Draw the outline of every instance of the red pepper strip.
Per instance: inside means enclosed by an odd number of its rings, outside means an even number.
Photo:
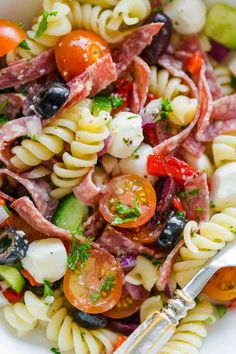
[[[32,286],[36,286],[40,284],[33,278],[33,276],[25,269],[21,269],[21,271],[20,271],[23,276],[27,279]]]
[[[147,127],[143,127],[143,131],[145,138],[147,138],[149,144],[150,142],[150,145],[154,147],[155,146],[159,144],[158,135],[157,137],[156,127],[154,126],[145,126]]]
[[[127,338],[126,336],[119,336],[115,345],[115,350],[119,348],[125,341]]]
[[[180,160],[172,156],[163,156],[149,155],[148,158],[147,164],[148,174],[160,177],[163,177],[168,176],[173,178],[178,182],[183,184],[186,180],[186,178],[190,176],[196,172],[192,167],[183,161]]]
[[[18,302],[20,302],[24,295],[25,291],[26,290],[22,290],[19,294],[17,293],[13,290],[9,288],[4,291],[3,292],[4,297],[12,304],[14,304]]]
[[[202,61],[203,61],[201,52],[199,50],[195,52],[194,52],[192,56],[189,59],[187,63],[187,70],[192,74],[198,74],[200,72],[202,65]]]
[[[128,107],[130,106],[131,101],[132,97],[132,93],[133,85],[131,81],[132,80],[126,80],[122,79],[118,81],[115,88],[115,92],[116,94],[124,99],[124,101],[122,105],[116,109],[112,111],[112,115],[124,110]]]
[[[175,209],[182,212],[183,210],[184,212],[184,209],[180,200],[178,197],[175,197],[173,200],[173,205]]]

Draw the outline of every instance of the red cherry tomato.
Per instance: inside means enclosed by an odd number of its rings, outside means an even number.
[[[158,230],[154,230],[154,231],[149,230],[147,226],[145,225],[143,225],[143,226],[135,228],[126,229],[122,229],[122,231],[121,232],[128,238],[134,241],[144,244],[150,244],[155,242],[158,237],[160,233]],[[162,228],[163,227],[160,227],[160,231]]]
[[[135,175],[122,175],[112,179],[103,190],[99,202],[99,208],[101,213],[106,221],[122,228],[134,228],[143,225],[150,220],[155,211],[156,205],[156,193],[151,183],[145,179]],[[126,213],[119,208],[118,207],[119,203],[123,209],[128,208],[134,209],[134,212]],[[135,210],[135,203],[138,204],[138,209]],[[119,218],[120,223],[115,222]]]
[[[2,56],[18,46],[26,37],[26,35],[25,31],[16,24],[16,23],[8,21],[9,20],[0,19],[0,56]]]
[[[63,283],[65,295],[69,302],[75,307],[84,312],[95,314],[106,312],[116,305],[120,298],[122,290],[123,273],[121,267],[114,257],[106,251],[93,249],[90,252],[89,258],[81,268],[79,264],[74,272],[69,269],[66,272]]]
[[[233,300],[236,296],[236,267],[226,267],[221,269],[211,278],[211,279],[207,284],[204,289],[204,293],[205,293],[210,297],[216,300],[223,301]]]
[[[106,54],[110,53],[108,45],[102,38],[95,34],[84,30],[75,30],[60,38],[55,48],[55,56],[57,65],[60,72],[63,78],[67,81],[72,79],[86,70],[86,68],[96,62]]]

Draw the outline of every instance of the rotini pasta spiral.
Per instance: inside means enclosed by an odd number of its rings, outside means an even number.
[[[94,5],[100,6],[104,8],[114,7],[119,1],[120,0],[80,0],[81,3],[88,3]]]
[[[11,158],[11,162],[17,169],[22,170],[35,166],[39,165],[43,161],[49,160],[53,156],[62,152],[64,147],[63,141],[69,144],[73,142],[75,138],[75,134],[77,130],[78,110],[79,105],[76,105],[66,110],[61,113],[47,125],[43,129],[43,134],[38,136],[34,139],[27,139],[23,140],[19,146],[15,146],[12,150],[12,153],[15,155]]]
[[[188,315],[182,320],[177,328],[175,333],[166,345],[162,349],[160,353],[163,354],[197,354],[202,344],[203,339],[207,336],[207,331],[206,324],[214,322],[213,309],[212,305],[209,302],[205,301],[196,306],[194,309],[189,311]]]
[[[179,78],[171,77],[171,76],[168,71],[164,69],[158,70],[156,66],[152,66],[150,67],[151,71],[151,75],[150,92],[154,94],[155,96],[160,97],[166,98],[170,100],[171,100],[178,95],[186,95],[188,94],[190,90],[188,86],[182,83],[181,79]]]
[[[180,95],[176,96],[171,102],[171,107],[173,111],[169,113],[168,118],[171,122],[175,124],[180,126],[184,126],[190,124],[194,117],[196,113],[198,104],[197,99],[193,98],[190,98],[186,96]]]
[[[57,296],[51,306],[47,306],[44,299],[39,298],[31,292],[27,291],[24,297],[24,303],[19,303],[7,306],[2,310],[7,321],[20,335],[29,333],[37,324],[39,320],[46,329],[47,337],[50,341],[56,342],[61,351],[75,350],[75,354],[101,354],[105,352],[108,354],[112,353],[119,334],[117,334],[105,329],[99,329],[90,331],[78,326],[68,314],[66,307],[64,307],[64,299],[62,295]]]
[[[61,198],[72,191],[73,187],[79,184],[80,178],[86,174],[90,168],[94,166],[97,162],[97,153],[103,149],[104,145],[104,141],[109,135],[109,131],[107,124],[111,117],[109,113],[101,110],[98,116],[92,116],[91,109],[92,100],[84,100],[81,104],[77,105],[76,113],[74,119],[78,119],[76,134],[74,139],[70,143],[70,152],[64,152],[62,156],[63,163],[56,163],[53,169],[54,171],[51,176],[52,181],[58,188],[52,191],[52,196],[57,199]]]
[[[143,322],[150,316],[155,312],[160,310],[163,306],[163,302],[160,295],[157,296],[153,296],[145,300],[142,305],[140,309],[140,319],[141,323]]]
[[[125,280],[130,283],[134,285],[143,285],[144,288],[149,291],[152,289],[157,279],[158,275],[157,270],[157,266],[153,265],[151,261],[146,258],[142,256],[138,256],[137,259],[137,263],[135,267],[126,275]]]
[[[27,37],[26,41],[30,49],[26,50],[19,47],[7,54],[7,63],[9,64],[17,59],[17,57],[27,59],[31,59],[31,58],[40,54],[46,50],[55,46],[60,36],[62,36],[70,32],[72,28],[71,24],[67,16],[70,12],[70,7],[61,1],[43,0],[43,10],[55,13],[55,16],[48,16],[48,26],[46,30],[39,38],[35,38],[35,35],[38,29],[40,23],[42,19],[42,15],[38,17],[37,22],[33,26],[31,30],[27,31]]]
[[[224,247],[226,243],[231,241],[235,238],[234,233],[236,229],[236,208],[228,208],[223,211],[212,216],[209,222],[205,222],[201,223],[199,232],[196,232],[198,226],[195,221],[190,221],[186,224],[183,235],[184,235],[185,246],[180,249],[180,255],[182,260],[178,262],[174,265],[175,276],[176,280],[180,287],[184,287],[188,283],[201,267],[205,264],[208,259],[213,257],[217,252]]]
[[[135,25],[149,16],[151,11],[151,8],[149,0],[122,0],[117,3],[113,11],[114,18],[118,18],[120,16],[126,25]]]
[[[236,161],[236,136],[230,135],[222,135],[220,136],[219,136],[214,139],[212,147],[215,165],[219,166],[227,162],[229,162]]]
[[[235,92],[235,90],[231,85],[231,77],[232,75],[228,67],[221,65],[223,66],[219,66],[214,69],[214,73],[218,83],[219,83],[221,90],[222,96],[229,95]]]

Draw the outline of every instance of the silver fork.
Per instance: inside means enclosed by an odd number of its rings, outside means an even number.
[[[169,300],[165,308],[157,312],[155,312],[134,331],[123,344],[116,350],[114,354],[144,354],[145,352],[149,354],[157,354],[175,332],[175,329],[181,319],[185,317],[188,311],[196,306],[194,299],[201,291],[208,281],[214,274],[218,270],[224,267],[231,266],[236,266],[236,239],[227,245],[212,258],[193,278],[182,290],[176,290],[174,298]]]

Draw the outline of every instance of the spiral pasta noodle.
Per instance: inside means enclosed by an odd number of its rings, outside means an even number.
[[[214,322],[213,311],[213,306],[209,302],[205,301],[196,306],[193,310],[190,310],[186,317],[182,320],[176,330],[175,334],[171,338],[167,344],[161,350],[160,354],[197,354],[199,349],[202,345],[203,340],[207,335],[207,324]]]
[[[42,19],[42,15],[38,17],[37,22],[33,25],[31,30],[27,31],[27,37],[26,41],[30,49],[23,49],[19,47],[12,51],[7,54],[7,63],[9,64],[13,62],[18,58],[29,59],[42,53],[46,50],[55,46],[59,38],[60,37],[70,32],[72,28],[71,24],[67,16],[70,12],[70,7],[61,1],[43,0],[43,10],[54,13],[56,15],[48,16],[47,20],[48,24],[46,31],[42,33],[39,38],[35,38],[36,33],[38,29],[40,23]]]
[[[27,334],[36,327],[39,321],[46,327],[47,338],[51,341],[56,342],[61,351],[75,350],[75,354],[101,354],[105,352],[108,354],[112,353],[119,334],[117,334],[106,329],[88,330],[79,326],[74,322],[72,317],[68,315],[68,311],[64,305],[64,299],[62,295],[57,296],[51,306],[47,306],[44,299],[41,299],[31,292],[27,291],[24,296],[24,303],[18,303],[6,306],[3,310],[4,316],[6,320],[12,327],[16,329],[19,335]]]
[[[11,164],[17,168],[17,169],[22,170],[39,165],[43,161],[51,159],[54,155],[62,152],[64,147],[64,143],[71,144],[75,138],[75,134],[77,130],[77,124],[78,116],[77,112],[79,106],[75,105],[74,107],[65,110],[61,113],[47,125],[43,129],[43,134],[39,135],[33,139],[28,139],[22,140],[21,145],[16,146],[11,150],[14,155],[11,159]]]
[[[221,135],[217,137],[216,137],[213,142],[212,148],[214,160],[216,166],[219,166],[227,162],[231,162],[236,161],[236,136],[230,135]]]
[[[155,312],[160,310],[163,306],[163,302],[160,295],[156,296],[154,296],[150,297],[144,301],[140,309],[140,320],[141,324],[143,322]]]
[[[185,246],[180,249],[180,255],[182,260],[178,262],[174,265],[175,276],[176,280],[180,287],[184,287],[193,277],[202,266],[206,263],[208,259],[213,257],[218,251],[224,247],[226,243],[232,241],[236,235],[234,235],[236,228],[236,208],[228,208],[212,216],[209,222],[204,222],[200,224],[200,229],[197,233],[198,224],[194,221],[190,221],[186,224],[183,235],[184,235]]]
[[[160,97],[166,98],[170,100],[179,95],[187,95],[190,91],[189,87],[187,85],[183,84],[181,79],[179,78],[172,77],[169,72],[165,69],[158,70],[156,66],[152,66],[150,67],[151,73],[151,74],[150,92],[154,94],[155,96]]]
[[[231,85],[231,75],[232,75],[228,67],[223,65],[215,68],[214,71],[215,76],[218,83],[220,85],[221,93],[224,96],[229,95],[235,92],[235,90]]]
[[[151,11],[151,6],[149,0],[122,0],[118,2],[113,11],[113,16],[116,18],[121,17],[125,24],[129,26],[138,24],[138,23],[146,18],[150,15]]]
[[[80,0],[81,3],[88,3],[94,5],[100,6],[104,8],[114,7],[119,1],[120,0]]]
[[[126,275],[125,280],[130,283],[134,285],[143,285],[144,288],[149,291],[152,289],[157,279],[158,275],[157,268],[151,261],[146,258],[142,256],[138,256],[137,259],[137,263],[135,267]]]
[[[111,117],[109,113],[101,110],[98,116],[92,116],[91,109],[92,100],[85,100],[77,106],[74,119],[78,119],[75,137],[70,143],[70,152],[64,152],[62,156],[62,162],[55,164],[53,169],[54,171],[51,176],[53,184],[59,188],[52,191],[52,196],[57,199],[59,199],[70,193],[75,186],[79,184],[80,178],[86,174],[90,168],[94,166],[97,162],[97,153],[103,149],[105,140],[109,135],[109,131],[107,124]],[[73,116],[72,112],[71,116]]]

